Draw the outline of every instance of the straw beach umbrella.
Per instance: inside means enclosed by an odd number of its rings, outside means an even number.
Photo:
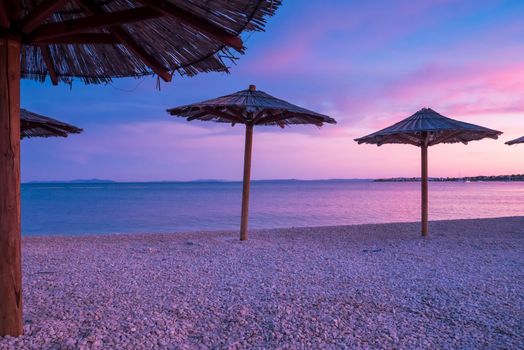
[[[240,34],[245,31],[262,30],[267,16],[272,15],[280,4],[280,0],[135,0],[0,0],[0,290],[0,335],[22,335],[22,312],[20,250],[20,169],[19,164],[20,142],[20,78],[28,78],[44,82],[47,75],[55,86],[60,80],[69,84],[74,76],[88,84],[106,83],[117,77],[136,77],[153,74],[165,81],[170,81],[174,73],[192,76],[200,72],[227,71],[224,59],[236,59],[234,51],[242,53],[244,49]]]
[[[246,125],[244,163],[243,188],[241,218],[240,240],[247,240],[248,232],[248,212],[250,183],[253,126],[270,125],[283,127],[293,124],[312,124],[320,127],[325,123],[335,124],[337,122],[332,118],[300,107],[274,97],[262,91],[256,89],[256,85],[250,85],[248,89],[224,96],[198,103],[173,108],[166,110],[172,115],[186,118],[190,121],[194,120],[211,121],[235,124],[242,124]]]
[[[524,136],[513,140],[508,141],[504,144],[511,145],[517,144],[524,143]]]
[[[70,134],[77,134],[82,132],[83,130],[72,125],[47,117],[22,109],[20,111],[20,123],[21,139],[25,138],[40,137],[66,137]]]
[[[422,194],[421,217],[422,225],[421,232],[423,236],[427,236],[428,232],[428,147],[441,143],[461,143],[466,144],[471,141],[487,138],[497,139],[502,132],[448,118],[443,116],[429,108],[423,108],[411,116],[391,126],[366,136],[354,140],[360,144],[364,143],[373,144],[380,146],[384,144],[410,144],[421,148],[421,190]]]

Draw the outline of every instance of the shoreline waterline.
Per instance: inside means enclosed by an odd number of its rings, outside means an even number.
[[[128,237],[168,236],[197,235],[202,234],[207,235],[211,234],[222,235],[228,235],[239,232],[239,230],[230,230],[218,229],[216,230],[192,230],[184,231],[162,232],[147,231],[141,232],[113,232],[101,233],[63,234],[47,233],[32,235],[26,235],[22,233],[22,240],[28,240],[42,238],[95,238],[99,238],[111,236],[118,237]],[[296,226],[260,228],[250,229],[250,236],[255,236],[259,233],[267,233],[273,231],[277,232],[288,231],[315,230],[343,229],[348,227],[377,226],[405,225],[420,226],[420,221],[406,221],[404,222],[392,222],[366,223],[343,225]],[[487,220],[495,220],[518,219],[522,218],[524,222],[524,215],[520,216],[510,216],[469,218],[446,220],[429,220],[430,230],[435,224],[442,223]],[[415,228],[414,233],[418,233]]]

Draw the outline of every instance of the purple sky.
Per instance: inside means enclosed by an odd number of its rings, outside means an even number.
[[[193,78],[176,77],[157,92],[155,78],[119,79],[108,85],[88,86],[76,81],[72,86],[52,87],[50,83],[22,82],[22,107],[84,127],[85,133],[65,139],[31,139],[22,141],[22,180],[65,180],[79,178],[106,178],[124,181],[214,179],[239,180],[242,174],[243,127],[170,118],[164,109],[242,90],[251,84],[275,96],[334,117],[340,124],[319,129],[313,126],[296,126],[284,129],[269,127],[255,129],[253,167],[253,179],[296,178],[302,179],[407,176],[419,176],[419,151],[417,147],[397,145],[373,146],[356,144],[353,139],[389,125],[427,106],[447,116],[504,131],[500,141],[486,140],[463,145],[440,145],[430,149],[430,176],[460,176],[486,174],[524,173],[524,146],[507,147],[502,142],[524,135],[524,1],[470,1],[466,0],[414,1],[312,1],[286,0],[275,17],[269,19],[266,33],[256,33],[243,37],[248,50],[231,69],[231,74],[203,74]]]

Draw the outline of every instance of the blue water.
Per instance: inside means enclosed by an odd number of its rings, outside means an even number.
[[[173,232],[207,230],[237,230],[239,226],[242,184],[238,182],[193,182],[189,183],[176,183],[42,184],[22,184],[22,230],[24,235],[152,232]],[[371,223],[418,221],[420,216],[420,183],[390,183],[335,181],[266,181],[251,183],[250,228],[337,225]],[[430,220],[524,215],[524,182],[503,183],[499,182],[458,183],[430,183]]]

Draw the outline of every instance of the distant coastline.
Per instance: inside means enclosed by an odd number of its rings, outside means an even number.
[[[511,175],[484,176],[464,177],[432,177],[427,180],[435,182],[503,182],[524,181],[524,174],[515,174]],[[375,179],[374,182],[420,182],[420,177],[413,177],[409,178],[405,177],[400,177],[398,178],[393,178]]]
[[[95,179],[80,179],[56,181],[32,181],[22,183],[24,184],[107,184],[130,183],[240,183],[243,181],[237,180],[207,179],[202,179],[182,181],[171,180],[155,181],[118,181],[107,179]],[[272,179],[252,180],[251,183],[267,183],[271,182],[286,183],[311,182],[397,182],[420,182],[420,177],[397,177],[395,178],[361,179],[357,178],[345,179],[311,179],[307,180],[301,179]],[[514,174],[512,175],[480,176],[466,177],[430,177],[428,181],[437,182],[503,182],[524,181],[524,174]]]
[[[23,182],[26,184],[42,184],[61,183],[81,184],[96,183],[94,184],[101,183],[117,183],[117,181],[110,180],[106,179],[73,179],[75,180],[54,181],[53,180],[47,181],[35,181]]]

